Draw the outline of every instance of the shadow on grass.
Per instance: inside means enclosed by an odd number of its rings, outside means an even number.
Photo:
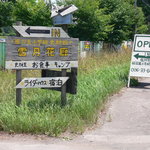
[[[46,99],[38,100],[33,100],[28,102],[27,105],[30,109],[38,110],[42,110],[46,108],[56,108],[57,106],[57,108],[61,106],[61,103],[60,98],[56,98],[54,102],[54,100],[49,98],[44,98]]]

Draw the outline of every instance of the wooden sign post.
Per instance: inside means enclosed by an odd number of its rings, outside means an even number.
[[[6,56],[6,69],[12,69],[16,70],[16,100],[16,104],[18,107],[21,103],[21,88],[30,88],[32,87],[27,87],[29,86],[24,87],[24,82],[25,78],[22,82],[21,74],[21,70],[28,70],[30,69],[35,70],[40,69],[38,70],[55,69],[62,69],[62,75],[61,79],[59,76],[60,82],[62,78],[62,93],[61,97],[62,101],[62,105],[63,107],[66,103],[66,86],[65,82],[69,79],[66,77],[66,73],[67,69],[71,69],[73,67],[77,68],[78,66],[78,39],[72,38],[53,38],[43,37],[43,34],[48,34],[52,32],[50,30],[50,32],[43,28],[42,29],[38,28],[40,30],[38,31],[37,32],[35,28],[29,28],[29,27],[26,29],[29,33],[29,29],[32,34],[39,32],[38,33],[38,35],[42,34],[42,37],[10,37],[8,36],[6,40],[7,46],[6,44],[7,49]],[[56,86],[51,86],[47,83],[47,86],[34,86],[34,88],[52,88]],[[44,80],[36,78],[36,82],[38,82],[39,81],[48,83],[48,78],[47,80],[43,79]],[[28,78],[25,80],[27,81],[33,80]]]

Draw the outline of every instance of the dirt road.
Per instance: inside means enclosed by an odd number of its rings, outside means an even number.
[[[102,124],[101,118],[99,122],[93,129],[87,131],[82,135],[75,137],[72,139],[66,138],[68,137],[58,139],[39,136],[19,135],[12,136],[3,134],[0,135],[0,150],[59,150],[150,150],[150,79],[142,79],[140,86],[135,88],[124,88],[120,93],[115,95],[110,98],[111,100],[109,107],[104,120],[103,125]]]

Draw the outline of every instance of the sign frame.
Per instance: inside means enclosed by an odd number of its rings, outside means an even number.
[[[72,67],[78,67],[78,39],[74,38],[41,38],[37,37],[33,38],[15,37],[9,37],[6,39],[7,43],[6,48],[7,46],[6,61],[6,69],[23,69],[21,70],[28,69],[68,69]],[[46,63],[50,66],[45,68],[43,67],[32,67],[33,62],[34,63]],[[21,64],[22,62],[22,67],[20,66],[18,67],[14,64],[18,64],[16,63]],[[53,45],[49,45],[52,43],[53,41]],[[57,64],[56,66],[53,64]],[[66,62],[66,65],[62,65],[65,64]],[[24,66],[27,65],[26,67]]]
[[[150,35],[146,34],[135,34],[134,39],[134,44],[132,49],[132,53],[130,67],[128,79],[128,82],[127,87],[130,87],[130,81],[131,77],[150,77],[150,68],[149,70],[150,64]],[[148,63],[145,62],[147,61]]]

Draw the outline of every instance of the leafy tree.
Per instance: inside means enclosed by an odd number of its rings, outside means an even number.
[[[96,0],[90,1],[92,0],[70,0],[65,2],[67,2],[67,4],[74,4],[79,8],[78,10],[74,15],[75,18],[77,18],[77,24],[71,25],[69,28],[69,34],[74,37],[79,37],[81,41],[82,40],[98,41],[103,40],[107,37],[107,31],[108,33],[111,29],[111,26],[108,25],[109,19],[110,21],[110,17],[109,15],[105,15],[103,14],[103,10],[98,8],[99,2]]]
[[[148,0],[137,0],[137,6],[142,7],[142,9],[144,13],[146,16],[146,17],[150,15],[150,1]]]
[[[127,40],[133,38],[133,35],[135,32],[136,29],[136,33],[143,33],[147,31],[147,27],[145,24],[145,19],[143,13],[140,8],[135,8],[132,0],[125,0],[127,1],[119,0],[99,0],[101,1],[100,5],[100,9],[105,9],[105,14],[110,14],[111,18],[111,20],[109,24],[113,26],[113,30],[112,31],[108,33],[108,38],[105,39],[105,41],[112,43],[117,44],[121,43],[123,40]]]
[[[14,14],[16,18],[16,20],[22,21],[24,24],[29,25],[34,25],[38,26],[39,25],[44,26],[51,25],[50,13],[50,9],[49,8],[43,0],[39,0],[38,2],[26,0],[18,0],[16,4],[15,5],[15,9]]]
[[[137,2],[137,6],[141,7],[143,12],[144,12],[146,19],[147,24],[149,24],[150,20],[150,1],[146,0],[138,0]],[[147,33],[150,33],[150,24],[149,27],[149,32]]]
[[[69,28],[69,34],[74,37],[79,37],[81,41],[82,40],[98,41],[102,40],[110,43],[119,44],[124,40],[127,40],[133,38],[134,33],[144,33],[147,31],[147,27],[145,23],[145,20],[144,15],[141,9],[142,8],[135,8],[134,3],[136,2],[133,0],[92,0],[94,1],[88,0],[65,0],[65,3],[61,0],[57,0],[59,5],[60,4],[64,3],[65,5],[70,4],[75,4],[79,9],[74,15],[77,19],[77,24],[73,25]]]
[[[82,40],[97,41],[105,41],[111,43],[118,44],[125,40],[131,39],[135,33],[146,33],[147,29],[147,25],[145,24],[145,20],[144,13],[148,23],[150,16],[150,11],[149,6],[142,2],[148,2],[148,0],[137,0],[137,6],[141,7],[135,7],[135,0],[77,0],[56,0],[59,5],[65,4],[63,5],[75,4],[79,9],[74,15],[77,19],[77,23],[69,26],[69,34],[73,37],[78,37]],[[5,26],[10,26],[13,22],[17,21],[21,21],[27,25],[32,25],[39,26],[37,25],[46,26],[50,26],[52,23],[50,17],[50,5],[46,4],[43,0],[9,0],[9,2],[0,2],[0,27]]]
[[[13,4],[10,2],[0,2],[0,27],[8,26],[12,24],[13,20],[13,15],[12,17],[13,9]]]

